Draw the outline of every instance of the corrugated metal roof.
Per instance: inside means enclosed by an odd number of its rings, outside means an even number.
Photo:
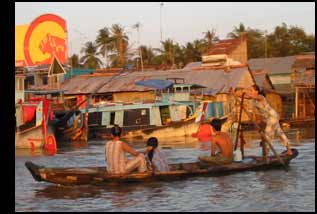
[[[142,72],[123,73],[119,76],[115,77],[112,81],[108,81],[113,77],[105,76],[77,76],[69,80],[65,81],[62,87],[66,91],[65,94],[90,93],[94,93],[99,86],[103,86],[96,92],[99,93],[116,92],[139,91],[145,91],[152,90],[151,88],[135,85],[135,82],[148,79],[161,79],[165,80],[168,78],[184,78],[186,84],[198,84],[207,87],[204,92],[211,95],[218,93],[226,92],[230,87],[235,88],[244,75],[249,71],[246,67],[232,69],[229,73],[222,70],[203,70],[193,71],[189,69],[185,69],[164,71],[157,71],[159,70]]]
[[[202,63],[201,61],[197,62],[192,62],[187,64],[184,68],[184,69],[188,69],[196,67],[201,67]]]
[[[258,70],[266,70],[268,73],[268,75],[275,74],[284,74],[291,73],[292,66],[295,61],[296,56],[290,56],[286,57],[282,57],[266,58],[260,58],[252,59],[248,60],[249,67],[251,71]]]
[[[262,70],[254,70],[256,71],[252,71],[253,76],[255,81],[258,86],[260,86],[260,88],[273,89],[274,89],[274,87],[271,82],[268,76],[266,71]]]
[[[297,56],[295,61],[293,65],[293,68],[314,68],[315,66],[315,55],[300,55],[302,56]]]
[[[245,40],[247,38],[245,37],[240,37],[236,39],[231,39],[221,40],[217,43],[210,49],[209,49],[205,55],[209,55],[224,54],[229,54],[241,44],[241,42]]]

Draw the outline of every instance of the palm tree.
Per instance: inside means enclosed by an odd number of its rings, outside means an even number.
[[[80,67],[79,60],[79,56],[77,54],[73,54],[69,59],[69,62],[72,68],[79,68]]]
[[[84,47],[81,49],[81,53],[85,53],[84,54],[80,59],[80,63],[81,61],[83,63],[85,68],[100,68],[101,64],[102,66],[102,62],[98,57],[99,54],[101,54],[97,52],[97,48],[96,44],[90,41],[88,42],[86,42]]]
[[[203,32],[204,36],[204,39],[207,41],[208,49],[212,47],[214,42],[220,39],[216,36],[216,31],[213,27],[211,31],[209,29],[207,32]]]
[[[188,62],[193,62],[194,60],[195,51],[194,47],[192,43],[188,42],[183,48],[185,57],[185,64],[190,63]]]
[[[175,62],[175,46],[172,39],[168,39],[164,41],[161,41],[162,47],[162,49],[154,49],[159,52],[163,59],[163,63],[170,65],[173,65]]]
[[[109,67],[108,51],[113,49],[113,45],[111,35],[110,37],[110,33],[107,27],[103,27],[105,28],[99,30],[99,33],[96,40],[96,44],[99,49],[102,56],[106,58],[107,63],[107,67]]]
[[[204,40],[200,40],[196,39],[195,41],[194,39],[193,46],[194,48],[196,53],[195,57],[195,61],[201,61],[201,55],[207,52],[208,48],[205,44],[205,41]]]
[[[150,66],[148,65],[152,65],[154,57],[155,57],[155,55],[152,48],[150,47],[146,47],[145,45],[141,45],[143,46],[140,46],[142,56],[144,64],[145,65]]]
[[[113,24],[111,30],[112,35],[111,38],[111,42],[113,46],[114,54],[111,55],[111,57],[115,65],[119,66],[123,66],[126,64],[128,56],[128,39],[129,39],[125,32],[123,27],[122,27],[118,24]]]
[[[232,38],[238,38],[240,37],[242,33],[247,32],[247,31],[245,27],[241,22],[238,27],[235,26],[232,32],[230,32],[227,36],[227,37]]]

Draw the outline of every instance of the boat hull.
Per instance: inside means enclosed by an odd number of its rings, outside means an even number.
[[[45,141],[44,137],[42,133],[42,127],[41,125],[31,129],[30,131],[20,132],[16,132],[15,137],[15,148],[20,149],[34,149],[43,148],[44,146]]]
[[[263,162],[262,157],[250,156],[247,158],[253,161],[249,163],[235,163],[219,166],[207,166],[199,162],[188,163],[170,164],[171,171],[155,173],[151,172],[142,173],[120,174],[108,174],[105,167],[83,167],[61,168],[47,168],[39,166],[31,162],[24,163],[36,181],[43,181],[63,185],[85,185],[89,184],[94,185],[104,185],[108,183],[127,182],[133,182],[156,181],[160,180],[163,181],[169,181],[177,179],[181,179],[194,176],[217,176],[250,170],[264,170],[283,167],[276,157],[268,157],[269,162]],[[298,151],[293,148],[293,155],[287,155],[285,152],[280,155],[286,165],[288,165],[292,159],[298,155]]]
[[[86,121],[85,114],[78,111],[79,112],[75,112],[71,115],[73,115],[69,120],[69,122],[60,123],[60,122],[55,124],[55,130],[56,135],[55,135],[59,144],[66,143],[64,142],[83,141],[87,141],[86,137],[85,136],[85,123]]]
[[[134,127],[131,131],[131,129],[126,127],[122,127],[123,132],[122,139],[146,139],[150,137],[155,137],[160,139],[163,138],[179,137],[190,136],[197,131],[199,124],[195,122],[193,118],[192,120],[186,121],[175,122],[171,124],[162,126],[154,126],[143,128],[145,127]],[[90,128],[89,130],[90,134],[90,138],[105,139],[110,138],[110,128]]]

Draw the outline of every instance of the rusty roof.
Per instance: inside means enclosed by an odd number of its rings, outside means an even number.
[[[221,40],[217,43],[211,48],[209,49],[205,55],[209,55],[224,54],[229,54],[239,46],[246,38],[247,37],[240,37],[236,39],[231,39]]]
[[[135,82],[148,79],[161,79],[165,80],[168,78],[184,78],[186,84],[199,84],[208,88],[204,89],[205,94],[213,94],[226,92],[230,87],[235,88],[244,75],[248,72],[247,67],[233,68],[229,72],[225,72],[223,69],[213,70],[196,70],[194,71],[190,69],[166,70],[158,70],[142,72],[126,72],[114,77],[108,76],[97,76],[91,75],[77,76],[64,82],[61,88],[65,90],[65,94],[79,94],[102,93],[124,92],[139,91],[148,91],[153,89],[146,87],[135,85]]]
[[[312,55],[302,55],[296,56],[295,62],[294,63],[292,67],[293,68],[315,68],[315,56],[314,54]]]

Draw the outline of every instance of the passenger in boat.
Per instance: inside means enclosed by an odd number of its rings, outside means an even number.
[[[163,152],[162,152],[157,148],[158,146],[158,139],[154,137],[150,137],[147,141],[147,148],[145,152],[146,153],[149,160],[154,171],[164,172],[169,171],[169,165],[168,165],[166,157]]]
[[[211,140],[211,156],[199,156],[198,159],[203,162],[214,165],[218,165],[229,164],[233,162],[233,144],[229,136],[226,132],[221,132],[222,120],[216,118],[212,120],[211,124],[215,131],[213,132]],[[218,147],[219,152],[216,155],[216,151]]]
[[[192,138],[193,137],[199,138],[198,139],[200,143],[200,150],[204,151],[208,151],[210,150],[211,140],[212,134],[213,136],[214,131],[213,127],[210,125],[210,121],[209,120],[205,120],[201,122],[198,128],[197,132],[192,134]]]
[[[146,172],[147,170],[146,162],[144,154],[140,153],[136,151],[130,146],[126,143],[120,140],[121,133],[121,129],[118,125],[114,125],[111,129],[111,136],[112,140],[107,142],[105,151],[106,155],[107,169],[108,173],[120,174],[125,173],[130,173],[136,169],[140,172]],[[129,160],[127,159],[126,153],[130,154],[135,157]]]
[[[255,85],[253,85],[250,90],[246,92],[245,97],[245,98],[250,99],[252,99],[252,103],[255,108],[259,111],[262,116],[262,121],[267,124],[266,125],[264,132],[264,136],[269,143],[272,143],[272,139],[273,140],[275,135],[277,135],[280,139],[281,144],[286,147],[288,155],[292,155],[292,151],[287,137],[281,128],[279,122],[279,115],[269,104],[264,96],[264,92],[260,90],[259,86]],[[236,93],[236,95],[241,97],[242,95],[243,94]]]

